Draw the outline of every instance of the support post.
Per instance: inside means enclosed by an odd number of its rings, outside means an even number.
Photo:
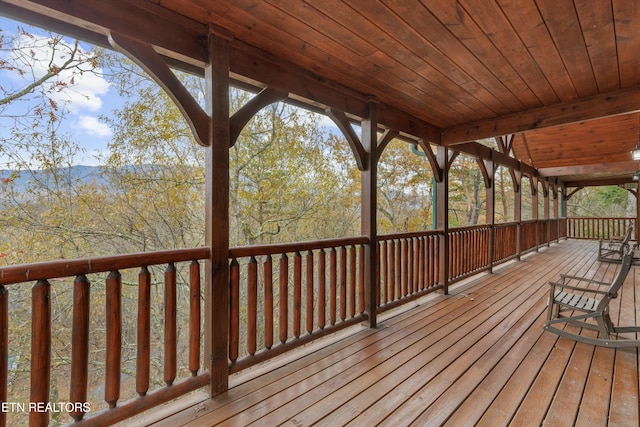
[[[230,135],[229,96],[229,41],[212,34],[209,38],[209,63],[205,70],[207,89],[207,102],[210,118],[210,140],[207,148],[206,159],[206,242],[211,251],[206,271],[205,294],[205,347],[206,363],[211,376],[210,395],[215,396],[228,390],[228,383],[229,297],[229,264],[228,260],[229,248],[229,157]]]
[[[550,218],[550,194],[549,196],[551,184],[547,180],[543,184],[544,189],[543,194],[543,207],[544,211],[543,214],[546,221],[545,234],[545,241],[548,248],[550,245],[550,223],[551,225]]]
[[[521,187],[522,179],[522,173],[519,169],[514,172],[514,220],[517,224],[516,251],[517,260],[521,260],[522,244],[522,185]]]
[[[377,324],[377,275],[378,248],[377,233],[377,162],[378,158],[377,151],[377,104],[371,100],[368,104],[368,117],[361,122],[362,135],[361,140],[364,150],[369,154],[365,157],[367,161],[361,174],[361,235],[369,237],[369,244],[365,245],[365,268],[364,275],[366,287],[365,292],[365,308],[369,318],[369,327],[375,328]]]
[[[539,202],[538,198],[539,190],[538,182],[537,178],[533,177],[531,178],[532,210],[532,218],[535,222],[536,226],[535,227],[535,249],[538,253],[539,241],[540,243],[538,220],[539,222]]]
[[[495,256],[494,254],[495,250],[495,164],[493,158],[493,150],[491,153],[491,160],[485,160],[484,163],[487,176],[485,180],[486,202],[486,222],[489,226],[489,242],[488,249],[489,273],[493,273],[493,267]]]
[[[446,296],[448,294],[449,270],[449,225],[448,214],[449,208],[448,204],[449,186],[449,168],[450,164],[449,151],[446,146],[438,146],[436,157],[439,169],[442,171],[441,180],[437,181],[436,188],[437,207],[436,216],[437,229],[441,231],[439,250],[439,270],[440,276],[439,281],[443,286],[443,291]]]

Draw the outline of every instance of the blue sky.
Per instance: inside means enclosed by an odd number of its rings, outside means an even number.
[[[67,90],[59,92],[57,102],[64,102],[68,112],[63,122],[61,131],[72,136],[74,140],[82,146],[85,151],[74,159],[73,163],[79,165],[99,165],[98,157],[106,152],[108,144],[112,136],[112,132],[108,125],[99,120],[100,115],[110,116],[112,111],[117,110],[125,102],[119,95],[117,89],[97,73],[88,73],[72,76],[68,73],[60,73],[59,78],[70,86]],[[44,37],[48,34],[44,30],[0,16],[0,27],[5,38],[11,34],[15,34],[18,26],[22,27],[36,37]],[[14,74],[0,71],[0,85],[5,89],[19,89],[34,79],[30,75],[28,79],[19,78]],[[33,60],[29,65],[33,70],[36,77],[43,74],[48,67],[47,52],[43,47],[42,51],[35,50]],[[23,101],[11,103],[9,108],[4,110],[4,114],[13,114],[20,115],[25,108],[29,108],[29,101]],[[334,123],[328,117],[321,115],[324,128],[335,133],[340,133]],[[3,122],[0,115],[0,137],[6,137],[8,133],[7,126],[8,121]],[[0,169],[12,169],[11,165],[7,165],[7,159],[0,154]],[[0,49],[0,59],[6,59],[10,52],[7,45]],[[82,49],[86,52],[91,52],[92,46],[86,43],[81,43]],[[73,44],[75,40],[66,36],[63,41],[69,46]],[[33,38],[28,42],[33,45]]]
[[[122,104],[122,100],[118,95],[117,90],[98,74],[94,73],[84,73],[73,76],[69,73],[60,73],[59,79],[69,85],[67,89],[51,96],[57,103],[66,105],[68,113],[62,124],[62,131],[71,135],[86,150],[73,161],[77,164],[92,165],[97,164],[96,156],[105,151],[112,134],[111,129],[104,123],[99,120],[99,115],[107,115]],[[47,54],[43,45],[42,49],[33,48],[32,62],[28,65],[33,70],[32,74],[21,77],[15,73],[0,70],[0,85],[9,92],[22,88],[36,77],[42,76],[48,67]],[[38,44],[39,38],[44,38],[47,32],[0,16],[0,28],[6,39],[16,33],[17,27],[21,26],[28,32],[33,34],[34,38],[27,40],[25,36],[18,39],[30,44]],[[20,115],[31,106],[28,100],[24,100],[17,102],[12,102],[4,112],[4,115]],[[11,51],[10,46],[4,46],[0,53],[0,59],[7,59]],[[0,124],[0,134],[5,137],[8,133],[8,121]],[[83,51],[90,52],[92,46],[82,42],[81,47]],[[0,168],[6,168],[6,159],[0,159]],[[75,41],[70,38],[64,38],[64,43],[70,45]]]

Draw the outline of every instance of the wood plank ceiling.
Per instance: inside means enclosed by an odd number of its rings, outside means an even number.
[[[540,169],[541,176],[558,177],[570,185],[585,181],[626,182],[640,166],[631,160],[630,151],[638,143],[640,97],[640,2],[636,0],[295,0],[69,0],[62,3],[51,0],[0,0],[11,16],[17,9],[55,17],[73,27],[77,26],[99,33],[114,29],[153,44],[162,53],[197,65],[202,58],[185,47],[173,48],[191,32],[206,34],[210,29],[232,39],[232,72],[302,97],[359,114],[363,100],[373,98],[380,103],[381,123],[438,144],[448,145],[515,133],[513,151],[519,160]],[[174,26],[175,41],[167,24]]]

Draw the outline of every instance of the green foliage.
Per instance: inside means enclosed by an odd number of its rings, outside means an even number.
[[[581,189],[570,198],[567,208],[569,216],[584,217],[622,217],[635,215],[635,198],[631,193],[624,189],[616,186],[605,186],[603,187],[593,187]]]

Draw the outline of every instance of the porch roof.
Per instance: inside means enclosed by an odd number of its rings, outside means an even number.
[[[374,98],[379,104],[379,124],[436,144],[452,145],[494,136],[516,135],[509,147],[518,159],[538,169],[541,177],[558,178],[569,186],[630,182],[632,174],[640,168],[629,152],[637,144],[640,131],[640,5],[634,0],[586,1],[517,0],[401,1],[336,0],[317,2],[283,1],[80,0],[0,0],[0,13],[26,20],[102,44],[111,30],[154,45],[174,66],[200,71],[207,60],[202,38],[211,32],[231,39],[231,71],[238,80],[260,87],[269,86],[286,92],[295,98],[338,109],[356,117],[363,117],[367,101]]]
[[[547,282],[566,272],[605,279],[615,275],[616,265],[596,262],[597,241],[568,240],[544,249],[521,262],[514,262],[451,289],[449,295],[432,295],[412,308],[381,321],[378,329],[364,329],[327,345],[311,348],[305,356],[299,353],[286,356],[280,367],[267,366],[233,379],[229,392],[210,400],[204,393],[174,402],[164,410],[157,408],[150,415],[130,420],[130,425],[174,426],[179,425],[371,425],[454,425],[541,425],[548,422],[566,425],[627,425],[638,421],[638,354],[636,349],[616,349],[597,347],[558,337],[543,330],[548,292]],[[612,311],[612,318],[625,323],[633,323],[640,284],[632,270]]]

